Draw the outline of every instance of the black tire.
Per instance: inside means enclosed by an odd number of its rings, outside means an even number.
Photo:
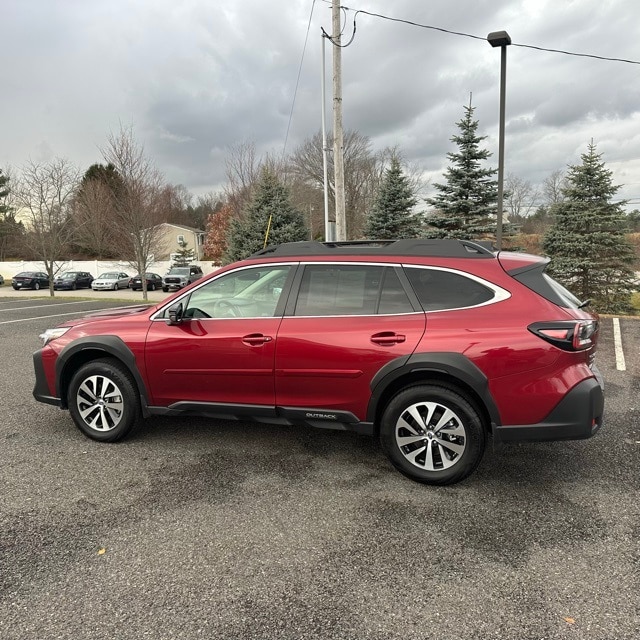
[[[403,474],[418,482],[434,485],[446,485],[458,482],[469,476],[477,467],[484,453],[486,434],[480,415],[472,403],[456,388],[444,385],[427,384],[406,388],[395,395],[384,410],[380,426],[380,438],[381,446],[393,465]]]
[[[153,283],[152,282],[149,286],[148,290],[151,291],[155,291],[156,287],[157,286]]]
[[[70,413],[77,427],[88,437],[103,442],[112,442],[123,439],[140,419],[141,414],[139,394],[133,378],[120,362],[114,359],[104,358],[85,363],[73,376],[68,389],[67,400]]]
[[[39,290],[40,288],[40,283],[36,281],[33,286],[34,291],[35,290]]]
[[[164,293],[168,292],[168,287],[163,287],[162,289]]]
[[[116,291],[119,289],[118,283],[116,283],[118,282],[114,283],[113,290]]]

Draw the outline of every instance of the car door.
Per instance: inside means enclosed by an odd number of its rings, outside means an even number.
[[[177,325],[168,324],[168,309],[164,309],[153,321],[147,336],[145,352],[145,361],[150,391],[155,405],[168,406],[179,402],[233,405],[234,410],[243,405],[257,405],[273,409],[275,403],[274,380],[275,345],[284,306],[284,295],[294,266],[278,264],[244,268],[225,273],[209,281],[175,301],[173,305],[183,304],[184,319]]]
[[[371,264],[307,264],[301,274],[297,298],[290,300],[278,334],[275,370],[277,406],[285,409],[323,410],[348,412],[365,421],[372,377],[390,361],[411,354],[425,332],[425,315],[404,284],[400,267]]]

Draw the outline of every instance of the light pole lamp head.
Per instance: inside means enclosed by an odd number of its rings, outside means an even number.
[[[505,30],[488,33],[487,40],[492,47],[501,47],[509,45],[512,43],[511,38]]]

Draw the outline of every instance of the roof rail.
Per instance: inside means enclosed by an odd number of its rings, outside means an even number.
[[[269,246],[251,255],[250,258],[271,257],[283,256],[287,257],[317,255],[363,255],[420,256],[482,258],[494,257],[491,241],[473,241],[469,240],[416,238],[417,239],[383,240],[365,240],[338,242],[301,241]]]

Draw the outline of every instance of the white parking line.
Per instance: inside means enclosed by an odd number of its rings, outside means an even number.
[[[29,306],[19,307],[6,309],[0,307],[0,311],[19,311],[27,309],[32,309],[44,307],[49,307],[65,305],[76,304],[86,304],[94,302],[90,300],[86,300],[84,301],[68,302],[60,303],[44,304]]]
[[[16,319],[17,320],[0,321],[0,325],[5,324],[21,322],[37,320],[58,317],[72,315],[77,315],[80,313],[85,314],[92,313],[98,311],[105,311],[104,307],[99,309],[89,310],[84,310],[77,312],[72,312],[43,316],[38,316],[30,318]]]
[[[616,366],[617,370],[622,371],[626,371],[626,364],[623,350],[622,346],[620,326],[619,318],[613,318],[613,325],[614,345],[616,361]]]

